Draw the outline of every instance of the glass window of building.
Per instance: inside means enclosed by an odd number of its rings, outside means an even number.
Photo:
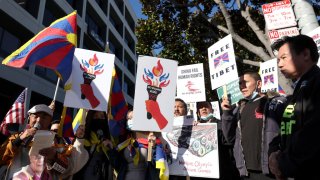
[[[16,0],[14,1],[18,4],[24,9],[28,12],[34,17],[37,18],[38,14],[39,7],[40,1],[41,0]]]
[[[77,14],[80,16],[82,16],[83,2],[83,0],[66,0],[74,10],[77,10]]]
[[[106,25],[103,25],[103,23],[98,24],[100,23],[97,20],[97,18],[95,18],[91,15],[87,13],[86,16],[86,22],[88,26],[88,30],[87,31],[89,35],[93,38],[100,47],[104,49],[105,45],[106,33]]]
[[[47,27],[48,26],[53,22],[58,19],[63,17],[66,16],[66,13],[63,11],[61,9],[54,1],[48,0],[50,1],[46,1],[46,4],[44,14],[43,21],[43,25]]]

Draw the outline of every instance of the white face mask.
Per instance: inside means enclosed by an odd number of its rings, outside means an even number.
[[[126,128],[131,131],[131,130],[133,126],[133,120],[132,119],[128,119],[127,121],[127,125]]]
[[[200,116],[201,120],[207,121],[213,118],[214,118],[213,114],[211,113],[206,116],[201,116],[201,118]]]

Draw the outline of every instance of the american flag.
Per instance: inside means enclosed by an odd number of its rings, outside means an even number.
[[[25,119],[25,100],[27,92],[27,87],[19,96],[14,103],[11,108],[7,113],[2,122],[0,126],[0,130],[4,135],[8,135],[10,134],[7,128],[7,124],[11,124],[15,123],[19,124],[23,124]]]

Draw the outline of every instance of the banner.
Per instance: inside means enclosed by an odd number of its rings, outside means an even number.
[[[137,71],[134,101],[133,130],[146,131],[162,131],[166,132],[171,131],[172,127],[172,121],[174,116],[175,94],[176,90],[177,70],[177,66],[178,62],[173,60],[159,58],[155,57],[143,56],[138,58],[138,67]]]
[[[238,75],[233,45],[232,41],[232,37],[233,36],[229,35],[224,38],[208,48],[209,63],[210,73],[211,85],[212,89],[215,89],[221,86],[229,83],[233,81],[234,80],[238,79]]]
[[[178,67],[177,76],[177,97],[181,98],[182,99],[186,102],[204,101],[206,100],[205,87],[204,79],[203,64],[199,63],[200,64],[196,64],[181,66]]]
[[[233,81],[226,85],[226,87],[227,95],[231,104],[233,104],[237,103],[240,99],[244,98],[239,88],[239,81],[238,79],[234,81]],[[217,93],[220,101],[224,95],[224,92],[223,87],[221,87],[217,89]]]
[[[174,119],[174,124],[172,132],[168,133],[162,133],[163,138],[166,140],[169,146],[172,153],[172,164],[169,163],[170,176],[171,175],[190,176],[212,178],[219,178],[219,165],[218,148],[217,125],[216,123],[210,123],[198,124],[197,126],[193,126],[192,123],[195,119],[181,116]]]
[[[259,73],[261,77],[262,81],[262,86],[261,91],[262,93],[266,93],[268,91],[279,91],[278,86],[278,76],[277,63],[277,59],[275,58],[276,59],[269,60],[260,64],[260,68]]]
[[[72,73],[70,78],[67,83],[71,82],[71,87],[67,88],[64,104],[64,106],[78,108],[91,109],[101,111],[105,111],[107,110],[111,84],[112,75],[112,71],[114,66],[115,55],[106,53],[76,48],[74,55],[74,58],[72,66]]]

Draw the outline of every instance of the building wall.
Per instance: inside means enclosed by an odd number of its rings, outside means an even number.
[[[125,0],[0,0],[0,60],[2,60],[30,39],[41,30],[48,26],[55,20],[77,10],[78,14],[77,20],[78,30],[78,47],[98,51],[105,51],[107,45],[110,51],[116,55],[115,65],[125,96],[127,102],[131,105],[133,104],[135,77],[136,71],[137,55],[135,49],[137,39],[134,33],[137,18],[129,2]],[[1,85],[0,92],[0,118],[3,118],[9,108],[25,87],[29,88],[27,102],[27,108],[35,104],[40,103],[49,104],[53,98],[56,85],[57,77],[53,71],[45,68],[32,66],[24,69],[18,69],[0,65],[0,81]],[[65,96],[64,91],[60,85],[57,95],[57,114],[62,110],[62,104]]]

